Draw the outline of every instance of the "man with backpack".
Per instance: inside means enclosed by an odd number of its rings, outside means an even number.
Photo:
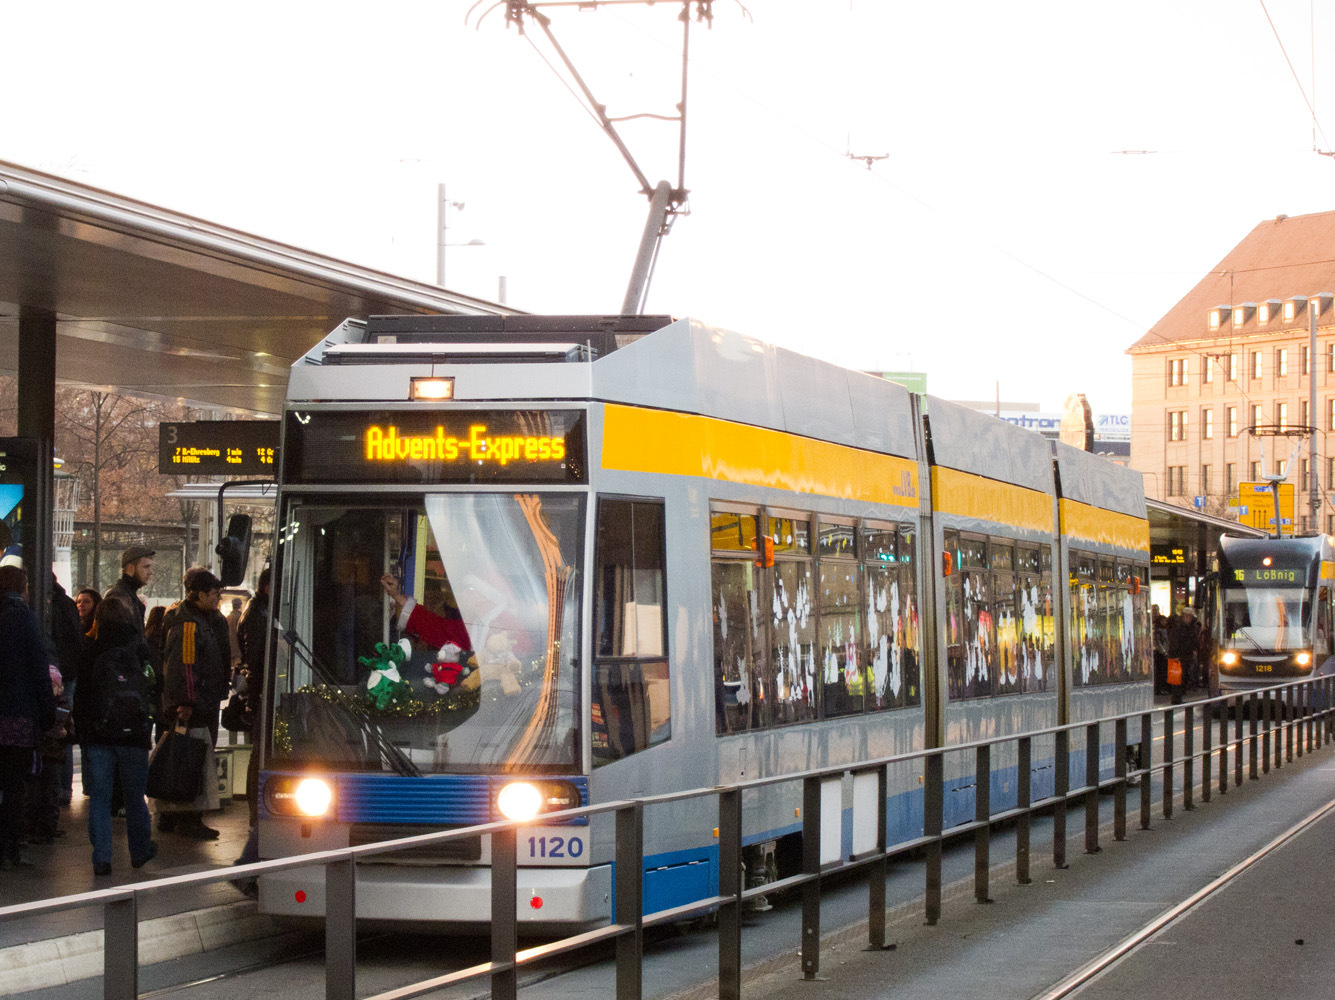
[[[75,732],[84,752],[84,782],[89,795],[89,833],[95,877],[109,876],[112,871],[111,799],[113,786],[119,778],[126,818],[126,828],[132,867],[140,868],[157,854],[157,845],[151,838],[151,822],[144,792],[147,779],[152,717],[153,670],[143,655],[143,648],[135,611],[118,597],[108,597],[99,604],[95,613],[96,637],[90,642],[78,673],[74,705]]]

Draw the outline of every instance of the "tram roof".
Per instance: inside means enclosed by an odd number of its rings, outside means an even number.
[[[1167,544],[1183,542],[1186,532],[1195,528],[1243,538],[1268,538],[1268,532],[1226,519],[1213,516],[1194,509],[1147,498],[1146,504],[1151,533],[1151,544]]]
[[[18,315],[20,306],[53,312],[57,318],[57,379],[60,383],[109,388],[134,395],[181,399],[195,405],[229,408],[259,415],[280,413],[291,365],[343,319],[381,313],[511,315],[516,310],[293,247],[0,160],[0,372],[17,369]]]

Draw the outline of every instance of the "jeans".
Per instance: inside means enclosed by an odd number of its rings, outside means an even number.
[[[92,860],[94,864],[111,863],[112,857],[111,802],[113,786],[118,776],[123,792],[127,834],[132,862],[146,857],[150,850],[151,822],[144,795],[148,769],[148,750],[137,747],[105,746],[91,745],[85,747],[84,779],[91,799],[89,809],[89,835],[93,848]]]

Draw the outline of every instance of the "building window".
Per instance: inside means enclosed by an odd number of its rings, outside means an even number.
[[[1335,340],[1326,347],[1327,369],[1330,372],[1335,372]]]
[[[1335,483],[1335,458],[1330,458],[1328,461],[1328,471],[1327,482],[1328,484]]]
[[[1280,348],[1276,350],[1276,377],[1285,376],[1288,374],[1287,354],[1287,348]]]
[[[1236,406],[1228,406],[1226,409],[1226,433],[1229,438],[1236,438],[1238,435],[1238,410]]]
[[[1327,411],[1326,430],[1335,430],[1335,397],[1327,400]]]
[[[1236,463],[1226,463],[1225,468],[1225,476],[1226,480],[1225,487],[1225,492],[1231,494],[1235,491],[1237,483],[1236,478]]]
[[[1276,403],[1276,411],[1275,415],[1277,425],[1281,431],[1287,429],[1287,403],[1283,402]]]
[[[1172,466],[1168,468],[1168,496],[1180,496],[1185,495],[1185,478],[1186,466]]]
[[[1308,400],[1300,400],[1300,427],[1305,428],[1310,427],[1310,421],[1309,404]]]
[[[1206,495],[1210,494],[1212,465],[1206,464],[1201,466],[1200,494]]]
[[[1300,471],[1300,491],[1306,491],[1309,489],[1309,485],[1310,459],[1305,458],[1301,460]]]
[[[1213,410],[1210,408],[1204,408],[1201,414],[1202,438],[1206,440],[1213,440]]]
[[[1187,424],[1187,411],[1170,411],[1169,416],[1169,441],[1181,441],[1186,440]]]
[[[1251,417],[1251,421],[1249,426],[1254,432],[1256,428],[1261,427],[1261,409],[1260,404],[1252,404],[1250,412]]]
[[[1175,358],[1169,360],[1169,386],[1179,386],[1186,385],[1188,380],[1188,362],[1186,358]]]
[[[1250,467],[1250,482],[1256,482],[1260,481],[1261,471],[1261,465],[1259,461],[1252,461],[1249,463]]]
[[[1308,344],[1300,346],[1300,358],[1301,374],[1305,376],[1310,374],[1311,370],[1310,359],[1310,352]]]
[[[1212,357],[1207,356],[1202,359],[1202,381],[1205,385],[1213,383],[1214,377],[1213,378],[1214,360]]]
[[[1251,360],[1250,379],[1259,379],[1262,375],[1262,353],[1260,350],[1251,352]]]
[[[1232,381],[1237,381],[1239,369],[1239,355],[1235,353],[1227,356],[1227,380]],[[1335,367],[1332,367],[1332,371],[1335,371]]]

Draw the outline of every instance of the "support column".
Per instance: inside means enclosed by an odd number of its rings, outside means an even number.
[[[56,366],[56,315],[44,309],[21,305],[19,310],[17,435],[34,439],[37,444],[37,456],[31,482],[24,481],[23,514],[23,556],[30,583],[30,606],[45,627],[50,599],[54,544],[53,475]]]

